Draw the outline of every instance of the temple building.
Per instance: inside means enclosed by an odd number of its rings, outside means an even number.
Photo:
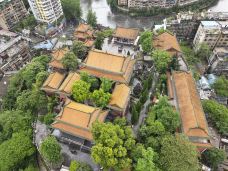
[[[62,63],[62,59],[64,58],[65,54],[66,54],[70,51],[69,50],[68,48],[64,48],[62,49],[54,50],[51,55],[52,57],[52,59],[49,63],[49,67],[50,67],[54,70],[64,70],[64,67]]]
[[[92,107],[87,105],[74,102],[68,99],[63,107],[61,111],[56,117],[54,122],[51,126],[55,129],[59,130],[61,134],[58,138],[67,140],[68,141],[73,142],[80,145],[91,146],[91,142],[93,142],[93,137],[91,131],[92,126],[93,122],[97,121],[100,122],[104,122],[108,113],[108,111],[104,111],[98,108]]]
[[[130,82],[133,71],[135,60],[134,60],[129,57],[125,57],[121,55],[118,55],[112,54],[98,50],[91,50],[88,55],[79,71],[82,72],[86,72],[93,76],[100,78],[104,77],[105,78],[118,82],[127,84]]]
[[[154,38],[153,42],[153,46],[156,50],[157,49],[161,50],[166,51],[172,56],[179,56],[180,52],[181,54],[181,49],[176,37],[176,36],[173,35],[169,33],[165,32],[163,33],[158,36]]]
[[[113,34],[114,42],[117,43],[123,44],[126,45],[132,45],[136,44],[138,39],[139,39],[139,29],[133,28],[129,28],[117,27]]]
[[[199,151],[202,152],[206,149],[212,147],[211,143],[210,142],[210,137],[208,129],[208,127],[206,119],[201,103],[196,87],[195,82],[193,78],[191,73],[179,71],[175,71],[170,75],[168,75],[168,83],[167,81],[168,89],[168,95],[169,93],[170,102],[175,106],[177,110],[180,114],[181,122],[181,132],[186,135],[193,144],[196,145]]]

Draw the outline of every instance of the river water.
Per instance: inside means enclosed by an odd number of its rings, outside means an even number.
[[[153,24],[158,22],[162,20],[162,16],[154,17],[131,17],[125,14],[116,13],[112,13],[106,1],[107,0],[81,0],[81,6],[83,13],[83,17],[85,20],[88,10],[88,9],[92,8],[96,13],[98,23],[104,26],[108,26],[112,28],[114,28],[117,26],[129,27],[144,28],[150,28]],[[220,0],[215,6],[210,8],[210,10],[217,12],[228,12],[228,0]]]

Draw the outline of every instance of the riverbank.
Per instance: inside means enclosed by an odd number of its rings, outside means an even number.
[[[116,6],[111,6],[111,8],[115,11],[121,12],[122,13],[127,14],[133,17],[142,17],[142,16],[146,17],[160,15],[168,15],[182,11],[194,11],[198,12],[211,7],[215,5],[220,0],[201,0],[185,6],[176,6],[169,8],[159,8],[141,9],[136,9],[132,8],[130,9],[122,7]]]

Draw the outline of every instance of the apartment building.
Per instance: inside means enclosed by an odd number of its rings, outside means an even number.
[[[39,22],[51,23],[55,22],[58,19],[63,15],[63,12],[60,0],[28,0],[29,3],[32,11],[36,20],[41,21]]]
[[[0,71],[4,72],[4,73],[18,70],[25,66],[26,63],[30,61],[32,57],[29,50],[29,42],[27,39],[14,33],[5,31],[4,30],[0,30]]]
[[[146,8],[157,7],[161,7],[165,8],[166,7],[170,7],[175,5],[177,0],[128,0],[128,8]]]
[[[128,4],[128,0],[118,0],[118,5],[121,6],[127,6]]]
[[[191,4],[200,0],[179,0],[178,4],[179,6],[183,6]]]
[[[215,73],[219,75],[224,75],[228,76],[228,47],[218,47],[213,50],[213,54],[212,55],[209,59],[209,64],[210,68],[209,68],[211,72]]]
[[[128,6],[128,8],[148,8],[155,7],[168,8],[172,7],[176,5],[182,6],[191,4],[198,1],[199,0],[118,0],[118,5],[123,6]]]
[[[26,9],[22,0],[0,0],[0,28],[7,30],[11,29],[11,28],[27,15],[28,13]]]
[[[205,43],[212,49],[213,49],[216,47],[224,47],[228,46],[228,22],[226,21],[201,21],[193,42],[195,49],[199,48],[200,44]]]

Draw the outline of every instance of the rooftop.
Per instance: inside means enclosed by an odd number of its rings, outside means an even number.
[[[178,42],[176,36],[173,35],[169,33],[165,32],[161,34],[154,39],[153,44],[154,47],[161,50],[168,51],[171,55],[175,55],[175,52],[181,52],[181,50]]]
[[[69,134],[91,141],[93,140],[92,134],[91,131],[92,123],[96,121],[96,120],[100,122],[104,122],[106,117],[108,113],[108,111],[103,111],[100,109],[71,101],[72,100],[67,99],[63,109],[55,119],[55,121],[52,125],[53,128],[58,129]]]
[[[54,72],[50,74],[46,80],[41,88],[41,90],[43,90],[49,92],[53,92],[57,91],[60,86],[62,83],[65,77],[65,74],[63,74],[58,72]]]
[[[202,108],[201,103],[196,87],[194,80],[191,74],[192,73],[184,72],[179,72],[177,71],[172,73],[173,88],[175,93],[176,93],[176,100],[178,104],[178,110],[179,110],[182,123],[182,132],[189,137],[190,137],[190,140],[195,140],[191,142],[198,144],[196,145],[202,144],[199,146],[210,146],[210,144],[207,140],[209,139],[209,134],[208,130],[207,123],[204,112]]]
[[[59,91],[62,93],[71,94],[71,90],[74,82],[80,80],[80,75],[78,73],[72,72],[68,74],[68,75],[59,88]]]
[[[120,111],[124,111],[126,107],[129,100],[130,93],[130,89],[127,85],[123,84],[117,84],[114,89],[112,94],[111,97],[109,104],[109,107],[112,108],[119,109]]]
[[[214,27],[218,27],[221,25],[216,21],[201,21],[201,24],[205,27],[210,27],[208,28]]]
[[[52,55],[52,59],[49,64],[49,66],[51,66],[55,68],[59,68],[62,69],[64,68],[62,63],[61,61],[65,55],[65,54],[69,52],[69,49],[68,48],[64,48],[62,49],[54,50],[51,55]]]
[[[80,71],[84,71],[89,73],[94,76],[99,77],[104,77],[118,82],[127,83],[130,81],[131,75],[133,71],[133,67],[135,62],[135,60],[133,60],[129,57],[125,57],[121,55],[118,55],[112,54],[98,50],[91,50],[88,55],[84,62],[84,66],[80,69]]]
[[[129,28],[117,27],[113,35],[115,37],[117,37],[129,39],[136,39],[139,34],[139,29],[133,28]]]

